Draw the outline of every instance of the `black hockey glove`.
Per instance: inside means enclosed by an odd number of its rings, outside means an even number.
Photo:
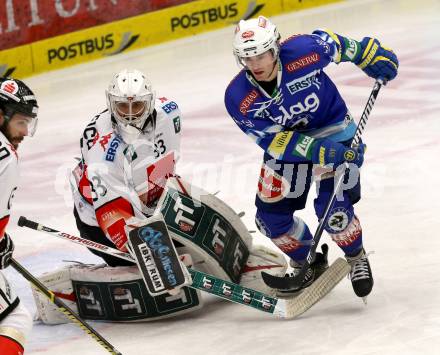
[[[12,240],[9,235],[6,232],[3,238],[0,242],[0,269],[4,269],[5,268],[10,264],[10,260],[14,249],[14,245]]]

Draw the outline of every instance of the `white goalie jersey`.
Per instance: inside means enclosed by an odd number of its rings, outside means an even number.
[[[110,114],[107,110],[98,115],[88,124],[83,133],[81,140],[82,159],[72,172],[70,179],[75,206],[81,220],[91,226],[99,226],[120,250],[127,251],[125,246],[127,239],[124,229],[127,220],[132,217],[143,218],[153,213],[155,205],[161,194],[166,183],[167,178],[174,173],[176,163],[179,157],[181,124],[180,111],[176,103],[165,98],[158,98],[155,103],[155,109],[156,121],[154,135],[141,134],[133,144],[126,144],[113,128]]]

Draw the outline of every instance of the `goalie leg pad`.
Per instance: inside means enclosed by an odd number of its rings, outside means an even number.
[[[160,199],[157,208],[163,215],[172,239],[187,247],[194,261],[195,269],[208,273],[222,279],[238,283],[252,245],[252,238],[246,227],[238,215],[227,205],[217,197],[195,186],[188,183],[177,177],[173,177],[168,179],[166,188]]]
[[[52,273],[46,274],[39,279],[69,306],[84,319],[118,322],[139,322],[148,321],[171,317],[197,310],[202,307],[202,300],[200,292],[186,287],[181,288],[176,295],[164,294],[154,297],[149,294],[137,267],[120,267],[73,265]],[[36,301],[39,317],[45,324],[56,324],[69,322],[68,318],[58,311],[56,306],[51,303],[46,297],[34,290],[34,297]]]
[[[240,285],[249,288],[256,290],[268,295],[275,295],[275,290],[265,284],[261,276],[261,272],[263,271],[276,276],[284,276],[287,269],[287,263],[283,255],[263,246],[255,246],[251,251],[245,267],[241,275]]]

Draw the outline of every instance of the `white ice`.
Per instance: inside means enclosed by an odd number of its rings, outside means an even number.
[[[343,280],[326,298],[297,320],[283,321],[263,313],[205,295],[205,308],[186,317],[140,324],[91,324],[125,355],[162,354],[438,354],[440,343],[440,245],[439,230],[440,194],[439,190],[440,158],[440,2],[433,0],[354,1],[273,17],[285,39],[293,33],[306,33],[323,26],[358,39],[367,36],[376,37],[397,52],[400,62],[399,77],[382,90],[371,115],[365,135],[368,150],[363,171],[363,200],[355,207],[363,226],[366,250],[375,252],[370,258],[375,278],[375,286],[366,306],[354,295],[349,280]],[[105,107],[104,91],[112,75],[125,67],[133,67],[148,73],[159,95],[171,98],[178,102],[183,113],[182,157],[179,168],[180,174],[212,192],[221,191],[219,196],[236,210],[246,212],[244,220],[249,229],[254,229],[254,197],[262,151],[237,128],[224,109],[223,94],[226,86],[238,70],[231,52],[232,27],[26,79],[38,96],[41,109],[37,136],[23,143],[19,152],[22,162],[22,175],[13,208],[13,216],[9,230],[16,243],[15,257],[35,275],[60,267],[65,259],[95,262],[99,260],[81,247],[15,225],[19,215],[77,235],[66,178],[67,172],[79,150],[79,138],[83,128],[93,116]],[[26,348],[26,354],[106,354],[101,347],[75,325],[47,326],[36,322]],[[352,64],[329,67],[327,71],[338,86],[353,114],[359,118],[374,82]],[[19,274],[9,268],[7,273],[25,305],[34,313],[35,309],[29,286]],[[300,214],[314,230],[317,225],[310,202]],[[329,243],[331,260],[341,255],[341,251],[324,235],[323,240]],[[272,245],[260,235],[254,234],[256,243]]]

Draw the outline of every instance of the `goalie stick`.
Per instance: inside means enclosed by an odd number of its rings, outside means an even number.
[[[263,280],[269,287],[281,290],[297,290],[301,289],[304,278],[309,267],[315,257],[317,247],[329,216],[329,213],[336,199],[337,194],[342,184],[346,169],[348,169],[348,164],[345,162],[343,171],[340,175],[337,182],[332,195],[328,203],[311,242],[311,247],[308,253],[305,261],[300,271],[295,276],[289,277],[280,277],[269,274],[265,272],[261,272]],[[351,148],[359,144],[363,132],[379,92],[383,84],[383,81],[379,79],[375,83],[363,112],[356,131],[351,143]]]
[[[89,335],[94,339],[110,353],[116,355],[123,355],[119,351],[115,349],[112,345],[95,330],[84,321],[70,308],[58,297],[36,278],[29,272],[19,263],[15,259],[11,258],[10,262],[12,267],[31,283],[37,290],[43,294],[53,303],[58,307],[58,310],[64,314],[71,320],[85,331]]]
[[[215,296],[265,312],[273,314],[281,318],[290,319],[297,317],[306,311],[333,289],[350,271],[350,267],[346,261],[342,258],[338,258],[313,284],[297,296],[284,299],[267,295],[261,292],[230,282],[191,268],[188,269],[192,277],[192,283],[189,287],[207,292]],[[135,262],[133,257],[129,254],[80,237],[64,233],[27,219],[21,215],[17,224],[22,227],[26,227],[52,235],[87,247],[93,249],[130,261]]]

